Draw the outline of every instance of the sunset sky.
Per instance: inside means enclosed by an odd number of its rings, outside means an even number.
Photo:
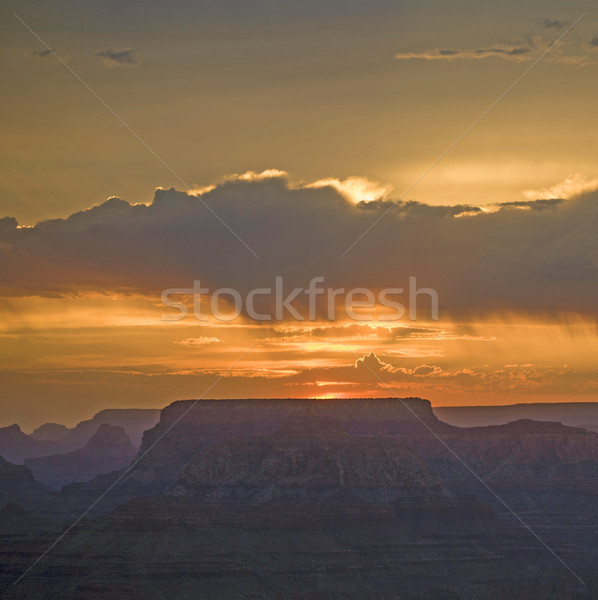
[[[385,396],[422,396],[436,405],[508,404],[517,402],[598,400],[598,9],[594,1],[525,2],[345,0],[174,2],[24,2],[0,0],[0,60],[4,84],[0,100],[0,427],[17,422],[27,430],[49,420],[71,425],[106,407],[161,407],[179,398]],[[429,299],[422,296],[417,319],[386,320],[377,306],[371,321],[351,319],[339,309],[333,321],[320,311],[313,321],[297,321],[286,311],[282,319],[258,322],[243,313],[233,321],[170,320],[175,311],[161,303],[164,288],[190,288],[197,279],[209,289],[232,288],[245,296],[254,288],[273,288],[279,276],[289,291],[322,276],[324,288],[407,289],[410,276],[439,295],[439,320],[432,319]],[[296,305],[305,311],[308,298],[299,296]]]

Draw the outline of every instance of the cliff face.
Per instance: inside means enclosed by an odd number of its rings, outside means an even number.
[[[205,501],[230,501],[246,505],[267,503],[275,499],[323,502],[341,494],[346,503],[354,502],[391,503],[398,497],[442,496],[440,481],[426,464],[409,448],[389,437],[348,435],[338,424],[303,418],[294,421],[271,436],[261,436],[221,442],[193,456],[183,468],[176,484],[169,493],[176,495],[194,496]]]
[[[52,497],[50,490],[43,485],[35,481],[31,471],[23,466],[13,464],[0,457],[0,507],[9,504],[15,503],[25,507],[38,507],[48,500]]]
[[[104,424],[100,426],[95,435],[90,439],[85,447],[70,453],[26,459],[25,464],[33,473],[37,480],[57,489],[68,483],[80,481],[87,481],[100,474],[118,470],[129,465],[136,455],[138,451],[131,443],[123,428]]]
[[[565,426],[558,423],[521,420],[504,425],[472,428],[459,428],[451,427],[442,431],[436,431],[438,438],[431,433],[411,436],[412,442],[430,458],[444,454],[447,450],[440,440],[445,442],[462,456],[487,460],[503,460],[508,456],[519,462],[530,462],[546,460],[554,460],[566,462],[573,462],[598,459],[598,434],[584,429]]]
[[[172,479],[173,473],[181,468],[193,454],[216,443],[241,437],[272,435],[293,419],[302,419],[306,422],[335,422],[349,435],[392,435],[426,431],[421,421],[438,430],[452,429],[435,418],[429,401],[416,398],[400,400],[393,398],[376,399],[346,399],[318,400],[310,399],[192,400],[175,402],[163,409],[159,423],[152,429],[145,432],[140,452],[145,452],[148,448],[153,447],[147,461],[140,465],[133,476],[146,483]]]
[[[598,434],[584,429],[567,427],[557,423],[522,420],[504,425],[463,429],[441,435],[442,440],[458,455],[459,460],[434,437],[416,436],[408,440],[411,447],[428,462],[446,487],[454,493],[471,494],[503,511],[506,507],[501,506],[480,480],[492,488],[516,512],[524,511],[529,524],[541,530],[553,530],[555,518],[565,528],[571,527],[570,532],[582,522],[592,531],[598,532],[598,515],[593,498],[598,495]]]

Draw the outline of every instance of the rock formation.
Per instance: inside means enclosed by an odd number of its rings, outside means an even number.
[[[0,457],[0,507],[13,503],[18,504],[23,507],[37,507],[41,506],[52,497],[51,491],[45,486],[34,480],[34,478],[30,470],[23,466],[13,464]]]
[[[11,426],[0,428],[0,455],[10,462],[21,465],[26,458],[51,454],[56,450],[57,446],[55,442],[38,440],[24,433],[16,423]]]
[[[62,424],[52,423],[46,423],[37,428],[31,433],[31,437],[39,441],[52,441],[56,442],[65,438],[71,430]]]
[[[26,459],[25,464],[32,472],[37,480],[54,488],[58,489],[67,483],[87,481],[100,474],[118,470],[130,464],[137,454],[137,448],[132,445],[127,435],[122,427],[104,424],[100,426],[84,448],[69,453]]]
[[[67,453],[83,448],[101,425],[105,424],[119,426],[123,428],[133,444],[138,448],[144,431],[152,427],[158,422],[160,414],[159,409],[107,409],[99,412],[91,419],[81,422],[75,427],[70,429],[56,423],[48,423],[39,427],[30,435],[25,434],[17,424],[8,427],[0,428],[0,454],[15,464],[23,464],[25,459]]]

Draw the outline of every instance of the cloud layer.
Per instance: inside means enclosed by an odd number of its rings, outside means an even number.
[[[531,61],[541,57],[546,61],[574,67],[583,67],[595,64],[592,56],[587,51],[587,47],[594,48],[598,47],[598,35],[586,43],[579,40],[570,40],[564,36],[567,31],[556,38],[550,38],[534,33],[528,33],[515,41],[482,46],[476,48],[462,49],[441,47],[420,51],[411,51],[399,52],[393,56],[396,60],[452,61],[461,60],[477,60],[495,57],[517,62]],[[568,22],[556,19],[541,18],[534,21],[546,34],[555,33],[572,25]]]
[[[450,61],[458,59],[482,59],[492,57],[498,57],[513,60],[528,60],[534,48],[529,45],[521,44],[502,44],[466,50],[461,50],[449,48],[438,48],[426,51],[418,52],[407,52],[395,54],[394,58],[400,60],[420,59],[427,60],[446,60]]]
[[[311,278],[324,275],[327,287],[362,288],[406,287],[409,275],[417,277],[418,286],[437,289],[442,310],[568,310],[596,314],[598,291],[598,193],[590,193],[562,202],[543,200],[503,204],[491,212],[475,206],[433,206],[415,202],[379,200],[354,204],[341,194],[335,185],[316,187],[292,185],[279,173],[271,178],[228,179],[198,197],[174,190],[157,190],[151,205],[131,205],[118,197],[64,219],[44,221],[31,228],[20,228],[13,218],[0,219],[0,293],[9,296],[44,295],[74,295],[87,291],[131,291],[158,296],[162,288],[190,286],[197,278],[210,287],[233,287],[244,293],[256,287],[271,287],[276,276],[284,276],[285,285],[306,287]],[[260,256],[256,259],[207,208],[206,204]],[[389,211],[342,260],[341,256],[384,212]]]

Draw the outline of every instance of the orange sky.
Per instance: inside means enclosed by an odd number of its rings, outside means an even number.
[[[565,314],[556,319],[540,319],[514,314],[495,315],[465,323],[447,317],[438,322],[387,324],[334,322],[259,324],[243,319],[233,323],[198,323],[190,316],[177,324],[160,321],[165,309],[152,298],[117,296],[97,297],[6,299],[2,305],[2,399],[3,425],[16,421],[30,428],[51,419],[72,424],[102,408],[123,406],[158,407],[178,398],[199,397],[223,375],[206,397],[275,397],[388,396],[382,381],[398,395],[427,397],[436,405],[489,404],[542,401],[597,400],[598,378],[594,358],[598,353],[598,339],[595,322]],[[368,369],[355,357],[366,357]],[[249,350],[234,368],[229,367]]]
[[[0,146],[0,426],[17,422],[29,429],[49,420],[71,425],[108,406],[158,407],[184,397],[388,396],[387,384],[397,395],[427,397],[436,405],[598,400],[598,304],[598,112],[598,9],[590,0],[497,3],[391,2],[380,0],[190,3],[84,3],[75,10],[68,1],[22,3],[10,0],[0,6],[0,61],[9,83],[0,101],[3,120]],[[164,289],[231,288],[243,298],[283,281],[286,292],[307,288],[316,277],[324,288],[342,290],[331,305],[339,311],[330,319],[320,295],[313,320],[298,321],[287,311],[268,322],[252,319],[246,307],[233,322],[193,318],[191,297],[184,297],[188,317],[172,322],[177,309],[163,305]],[[406,313],[391,321],[378,301],[383,290],[407,289],[411,280],[437,294],[439,313],[435,320],[429,295],[421,296],[413,319],[407,291],[401,298]],[[349,290],[359,288],[377,300],[352,316],[342,306]],[[258,292],[257,312],[276,311],[274,296]],[[295,300],[299,311],[308,311],[312,297],[301,292]],[[209,308],[209,294],[196,308]]]

